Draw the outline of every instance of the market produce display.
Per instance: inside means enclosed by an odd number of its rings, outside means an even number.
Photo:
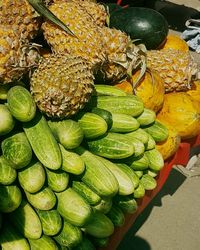
[[[109,15],[109,5],[87,0],[17,1],[1,1],[0,8],[0,46],[1,50],[0,81],[0,245],[3,250],[76,249],[98,249],[107,245],[116,228],[124,225],[126,215],[135,213],[146,191],[156,189],[159,173],[165,166],[165,161],[175,154],[182,139],[191,138],[199,134],[200,120],[199,104],[200,83],[194,80],[198,69],[185,45],[179,49],[171,45],[173,37],[169,37],[167,24],[163,16],[157,12],[144,8],[137,11],[132,7],[122,8],[113,6]],[[128,24],[129,20],[141,20],[149,25],[143,38],[139,36],[142,32],[140,25]],[[48,18],[48,9],[51,13],[51,18],[55,15],[61,24],[68,28],[64,30],[58,26],[58,22]],[[120,28],[115,15],[128,22]],[[151,35],[158,30],[158,36]]]

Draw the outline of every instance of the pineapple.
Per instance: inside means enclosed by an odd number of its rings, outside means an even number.
[[[103,64],[100,70],[98,71],[97,76],[102,81],[103,78],[107,82],[116,82],[128,75],[132,76],[132,71],[145,64],[145,48],[141,49],[140,47],[133,44],[129,36],[123,32],[114,28],[102,27],[101,32],[103,39],[107,57],[107,61]]]
[[[101,35],[99,28],[94,22],[93,19],[85,10],[80,4],[73,1],[59,1],[61,2],[51,4],[49,8],[51,12],[55,15],[63,22],[64,22],[75,35],[75,36],[70,35],[65,32],[49,21],[43,22],[42,28],[44,32],[44,36],[51,48],[53,52],[64,54],[62,53],[80,56],[90,62],[94,69],[98,68],[102,63],[105,59],[105,53]]]
[[[0,25],[4,25],[9,27],[11,29],[17,34],[19,35],[20,39],[25,40],[30,40],[34,38],[37,34],[41,24],[41,18],[28,2],[29,1],[23,0],[3,0],[5,1],[0,1]]]
[[[39,58],[39,54],[37,50],[38,49],[33,46],[32,48],[30,44],[26,43],[23,44],[13,30],[8,28],[4,26],[0,26],[0,84],[6,84],[16,80],[18,80],[26,73],[28,73],[31,68],[37,65],[37,62]]]
[[[69,55],[54,54],[42,59],[40,64],[33,74],[30,81],[30,90],[37,105],[40,111],[45,114],[49,117],[62,119],[63,118],[69,117],[77,113],[88,102],[91,95],[94,89],[93,78],[93,73],[91,69],[90,64],[85,60],[79,56]]]
[[[163,50],[152,50],[147,52],[147,67],[150,69],[157,71],[163,79],[164,80],[165,90],[166,92],[181,91],[185,91],[189,89],[190,89],[192,81],[195,77],[197,73],[197,65],[193,60],[189,52],[186,52],[174,49],[167,49]]]

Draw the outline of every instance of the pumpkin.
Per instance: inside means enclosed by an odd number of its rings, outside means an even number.
[[[198,81],[194,81],[192,84],[192,86],[191,90],[189,90],[188,89],[187,94],[189,94],[192,99],[193,102],[195,106],[199,113],[200,113],[200,81],[196,80]]]
[[[173,49],[180,50],[186,52],[190,51],[189,50],[189,47],[185,40],[183,40],[180,36],[173,34],[168,34],[166,39],[164,43],[159,48],[160,50],[172,48]]]
[[[157,119],[166,124],[173,127],[178,133],[181,137],[183,139],[188,139],[194,137],[200,133],[200,114],[193,102],[192,97],[191,99],[190,95],[185,92],[177,92],[173,93],[165,94],[164,99],[163,107],[162,108],[157,115]]]
[[[164,142],[156,143],[156,149],[160,152],[163,157],[164,160],[166,160],[173,156],[175,154],[179,147],[181,140],[181,138],[177,131],[175,129],[168,125],[163,123],[168,129],[168,137]]]

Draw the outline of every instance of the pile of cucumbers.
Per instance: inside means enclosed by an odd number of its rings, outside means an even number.
[[[138,200],[144,196],[146,190],[152,190],[157,186],[156,177],[164,166],[163,158],[155,147],[156,143],[166,140],[168,136],[168,131],[166,127],[156,120],[156,114],[151,110],[144,108],[143,102],[137,96],[129,95],[113,86],[101,85],[95,85],[95,91],[89,103],[76,115],[68,119],[58,120],[49,119],[39,112],[28,89],[23,86],[14,86],[8,90],[5,100],[0,103],[0,140],[1,144],[0,167],[0,246],[4,249],[36,250],[41,249],[45,250],[68,249],[95,249],[106,246],[116,227],[123,226],[126,214],[136,212],[138,205]]]

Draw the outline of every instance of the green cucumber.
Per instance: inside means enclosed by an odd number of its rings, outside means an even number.
[[[94,212],[93,212],[89,221],[85,226],[84,229],[85,232],[90,235],[95,237],[100,238],[108,237],[113,234],[114,230],[114,226],[111,220],[104,214],[100,212],[96,211]]]
[[[145,146],[145,150],[150,150],[155,148],[156,144],[156,143],[152,136],[149,134],[149,139],[146,145]]]
[[[131,214],[136,212],[138,208],[138,207],[137,203],[134,197],[134,194],[132,194],[128,196],[116,196],[115,199],[115,203],[121,208],[124,213],[128,213]]]
[[[75,191],[71,188],[69,188],[62,192],[58,193],[57,194],[57,201],[58,199],[57,205],[57,209],[60,214],[63,218],[67,220],[73,225],[78,226],[82,226],[87,222],[91,215],[92,210],[91,209],[90,205],[84,200],[82,196],[81,196]]]
[[[4,139],[1,144],[3,155],[6,159],[7,160],[11,163],[13,168],[18,169],[22,168],[26,166],[31,162],[32,156],[32,150],[28,140],[24,132],[18,132]]]
[[[0,156],[0,184],[4,185],[8,185],[12,184],[15,180],[17,176],[17,172],[16,171],[12,166],[12,164],[6,160],[3,156]]]
[[[157,170],[148,169],[144,171],[144,174],[147,174],[153,177],[154,179],[157,175],[158,177],[158,175],[160,171],[158,170]]]
[[[136,170],[134,171],[136,175],[137,175],[139,179],[141,179],[144,173],[142,170]]]
[[[139,139],[133,138],[131,138],[130,141],[133,145],[135,149],[134,156],[134,157],[138,157],[142,155],[143,155],[144,151],[145,151],[145,147],[143,143],[143,141],[142,143]],[[128,139],[130,137],[126,134],[123,135],[127,136]]]
[[[160,171],[164,166],[164,160],[160,152],[156,149],[152,149],[152,150],[145,151],[145,155],[146,155],[149,161],[149,168],[156,171]]]
[[[117,163],[118,168],[119,168],[125,173],[129,176],[133,184],[135,190],[135,187],[136,189],[139,184],[139,179],[138,177],[133,170],[133,169],[126,164],[124,163]]]
[[[66,172],[60,169],[56,170],[51,170],[47,168],[46,167],[47,182],[49,187],[55,192],[60,192],[64,191],[67,187],[69,182],[69,174]]]
[[[144,126],[149,125],[155,122],[156,117],[156,113],[152,110],[145,108],[144,107],[144,111],[137,117],[137,121],[139,122],[140,126]]]
[[[82,241],[77,246],[72,249],[74,250],[93,250],[97,249],[95,247],[89,239],[84,236],[82,239]]]
[[[78,122],[83,131],[85,139],[92,139],[96,138],[105,134],[108,128],[107,122],[99,115],[89,112],[85,112],[87,113],[83,113],[83,115],[78,120]]]
[[[7,94],[7,99],[8,107],[12,115],[18,120],[22,122],[27,122],[33,119],[36,113],[36,105],[33,98],[31,94],[27,89],[22,86],[15,86],[11,88],[10,88]]]
[[[151,176],[147,174],[145,174],[141,177],[140,181],[142,184],[145,190],[152,190],[156,188],[157,184],[156,180]]]
[[[108,127],[108,131],[112,126],[113,122],[112,117],[112,113],[107,110],[95,107],[93,108],[92,108],[91,112],[96,114],[103,118],[106,122]]]
[[[59,169],[61,166],[62,159],[60,149],[56,140],[51,131],[45,118],[40,113],[36,113],[38,114],[29,122],[23,124],[23,128],[28,139],[36,156],[41,163],[46,167],[52,169]]]
[[[44,210],[49,210],[53,208],[55,206],[56,202],[56,197],[53,191],[48,187],[44,186],[41,190],[35,193],[30,193],[26,191],[25,192],[27,199],[32,206],[37,209]]]
[[[61,152],[62,158],[62,162],[61,169],[67,172],[75,175],[79,175],[83,173],[85,169],[85,165],[84,162],[78,154],[72,151],[65,149],[60,143],[59,145]]]
[[[137,157],[133,156],[134,157],[128,157],[130,158],[126,159],[127,164],[134,170],[136,171],[140,170],[138,171],[144,171],[142,170],[148,169],[149,165],[149,160],[146,154],[145,153]]]
[[[63,220],[63,226],[60,232],[55,236],[53,236],[53,238],[56,242],[62,246],[69,247],[67,248],[71,249],[77,246],[82,240],[82,234],[81,229],[73,225],[66,220]]]
[[[100,96],[100,95],[111,96],[127,96],[126,92],[114,86],[101,84],[96,84],[95,86],[96,94]]]
[[[138,199],[144,197],[145,193],[145,189],[143,185],[141,184],[143,183],[139,183],[139,186],[135,189],[134,194],[134,198]]]
[[[126,158],[134,154],[134,147],[132,143],[126,138],[121,134],[117,133],[113,133],[109,132],[105,136],[87,142],[88,147],[91,152],[97,155],[102,156],[109,159],[121,159]]]
[[[106,214],[110,219],[113,223],[115,227],[119,227],[123,226],[125,222],[125,218],[124,214],[120,208],[118,206],[114,205],[113,205],[109,212]]]
[[[98,96],[96,99],[91,101],[96,102],[97,107],[100,108],[105,109],[111,112],[112,113],[117,113],[130,115],[134,117],[138,116],[139,115],[143,112],[144,108],[144,105],[142,101],[139,97],[132,95],[128,96]],[[95,98],[93,97],[92,97],[93,99]]]
[[[83,131],[79,124],[75,121],[70,119],[64,119],[66,120],[58,121],[48,121],[48,124],[53,134],[58,142],[67,149],[72,149],[78,147],[81,143],[83,139],[84,135]]]
[[[0,212],[7,213],[8,213],[12,212],[18,208],[22,200],[22,194],[18,186],[17,186],[13,184],[11,185],[1,185],[0,188]]]
[[[76,149],[76,150],[81,157],[85,163],[86,167],[85,171],[80,179],[96,193],[100,196],[107,197],[113,197],[118,192],[119,186],[117,181],[115,177],[109,169],[93,154],[87,150],[81,147],[80,147]]]
[[[119,189],[118,193],[121,195],[128,195],[134,192],[134,185],[129,175],[129,173],[127,173],[119,167],[118,166],[118,165],[102,157],[96,156],[98,160],[100,160],[105,166],[106,167],[110,170],[117,180],[118,181]]]
[[[60,215],[56,209],[48,210],[49,211],[39,210],[37,209],[36,211],[39,217],[41,222],[42,228],[44,234],[49,236],[53,236],[57,234],[58,234],[62,227],[62,219]]]
[[[83,197],[88,204],[92,205],[96,205],[100,203],[101,199],[101,197],[97,194],[90,188],[84,183],[80,181],[73,181],[72,184],[72,189],[73,189]]]
[[[46,178],[46,176],[45,171],[41,163],[39,162],[32,161],[28,166],[18,171],[18,180],[21,187],[26,191],[32,193],[38,192],[43,186],[45,182]]]
[[[46,235],[42,235],[41,238],[37,239],[28,239],[31,249],[32,250],[41,250],[39,249],[46,250],[58,250],[58,248],[54,240],[50,237]]]
[[[115,132],[124,133],[133,131],[139,128],[140,125],[136,118],[133,117],[129,115],[117,113],[112,113],[112,118],[113,122],[112,126],[110,130],[111,132]]]
[[[26,238],[19,233],[17,229],[16,229],[9,223],[5,223],[3,226],[3,230],[1,230],[0,239],[0,245],[2,250],[31,250],[31,249],[28,242]]]
[[[12,131],[15,125],[15,121],[9,110],[6,105],[2,104],[0,104],[0,136],[7,134],[11,131]]]
[[[93,244],[98,248],[102,248],[107,246],[109,242],[110,238],[110,237],[99,238],[91,236],[90,238]]]
[[[143,128],[146,132],[152,136],[156,143],[157,142],[162,142],[164,141],[168,138],[169,132],[166,126],[164,125],[160,122],[156,120],[154,123],[148,126],[143,127]]]
[[[149,138],[149,134],[141,128],[138,128],[137,130],[127,133],[124,135],[128,136],[129,140],[133,139],[137,139],[140,140],[145,146],[148,142]]]
[[[36,212],[35,211],[27,201],[23,200],[22,201],[20,205],[16,210],[11,213],[9,213],[9,218],[11,222],[17,229],[21,234],[27,238],[32,239],[38,239],[41,237],[42,233],[42,226],[39,218]]]
[[[93,207],[94,210],[97,211],[101,212],[102,213],[107,214],[110,210],[112,206],[112,199],[110,198],[102,198],[99,204],[98,204],[94,206]]]

